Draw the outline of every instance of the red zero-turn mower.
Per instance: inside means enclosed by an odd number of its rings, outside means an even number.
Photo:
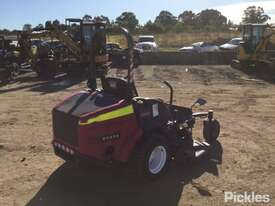
[[[124,78],[120,78],[106,77],[104,73],[97,72],[107,66],[102,61],[98,62],[99,57],[106,54],[106,32],[107,30],[102,22],[94,21],[90,28],[91,50],[91,60],[88,84],[89,90],[78,92],[57,105],[53,110],[53,128],[54,138],[53,143],[55,154],[66,160],[80,160],[100,162],[107,164],[122,163],[134,164],[139,175],[149,178],[155,178],[161,175],[165,171],[170,160],[177,159],[178,155],[185,155],[191,158],[198,158],[210,151],[211,143],[215,142],[219,135],[220,127],[219,122],[213,118],[213,111],[205,112],[193,113],[192,108],[189,108],[173,105],[173,88],[168,82],[164,82],[170,89],[170,103],[164,103],[162,99],[139,97],[134,84],[133,75],[134,64],[133,63],[133,40],[126,30],[121,28],[120,29],[125,36],[128,42],[128,47],[124,52],[124,56],[127,60],[128,77]],[[205,118],[203,128],[203,133],[205,142],[200,142],[193,140],[192,131],[197,118]],[[202,99],[198,99],[193,105],[202,105],[207,102]],[[102,88],[97,88],[96,81],[100,76]],[[87,39],[87,32],[85,36]]]

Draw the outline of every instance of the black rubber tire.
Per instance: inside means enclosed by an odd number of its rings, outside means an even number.
[[[4,79],[0,80],[0,86],[3,86],[7,84],[11,81],[11,78],[5,78],[7,79],[2,78]]]
[[[47,64],[47,62],[38,62],[35,66],[35,67],[34,71],[35,70],[39,78],[46,80],[51,79],[55,76],[55,74],[54,69],[50,68],[50,65]]]
[[[219,136],[220,132],[220,123],[215,119],[214,119],[210,121],[207,119],[208,120],[204,120],[203,135],[204,138],[206,142],[211,143],[215,142]]]
[[[12,77],[12,75],[11,70],[7,69],[6,70],[5,72],[0,72],[1,77],[0,82],[0,86],[6,85],[7,84],[11,81]]]
[[[12,77],[15,77],[19,75],[20,73],[20,69],[18,64],[17,63],[13,63],[12,66]]]
[[[152,137],[147,138],[138,146],[136,148],[133,155],[132,161],[134,161],[134,166],[135,172],[138,177],[147,179],[152,180],[156,179],[162,175],[164,174],[167,169],[169,163],[170,157],[169,149],[167,144],[165,140],[165,138],[154,135],[150,136]],[[153,149],[158,146],[162,146],[165,148],[166,152],[166,161],[159,173],[153,174],[149,169],[149,159]]]

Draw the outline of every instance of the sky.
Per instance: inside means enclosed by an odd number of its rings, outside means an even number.
[[[3,0],[0,5],[0,29],[6,28],[9,29],[22,29],[22,27],[25,23],[29,23],[35,26],[48,20],[53,20],[58,19],[63,22],[65,18],[73,17],[80,18],[87,14],[93,16],[104,15],[114,20],[117,17],[124,11],[130,11],[135,13],[141,24],[145,23],[149,20],[154,20],[161,10],[167,10],[177,16],[185,10],[191,10],[196,13],[204,9],[211,8],[218,9],[224,15],[235,23],[239,23],[241,20],[243,10],[251,5],[262,6],[267,14],[272,17],[271,22],[275,23],[275,0],[190,0],[112,0],[36,0]]]

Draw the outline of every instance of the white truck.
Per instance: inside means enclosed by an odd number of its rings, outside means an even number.
[[[136,45],[136,48],[140,49],[144,52],[155,52],[159,50],[159,48],[155,40],[155,37],[151,35],[141,35],[143,36],[139,36],[138,41]]]

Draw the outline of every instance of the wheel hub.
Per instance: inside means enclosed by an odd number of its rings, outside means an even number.
[[[153,174],[158,174],[163,168],[166,162],[167,158],[167,153],[165,147],[161,146],[156,146],[151,153],[149,160],[149,171]]]

